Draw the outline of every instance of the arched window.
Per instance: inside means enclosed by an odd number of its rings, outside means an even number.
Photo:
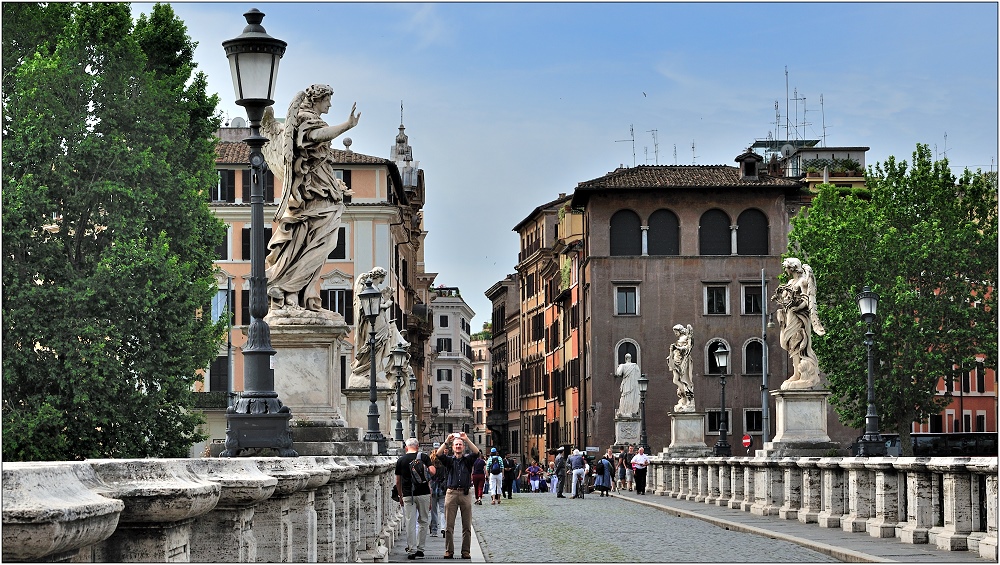
[[[769,232],[767,215],[756,209],[747,209],[738,216],[737,244],[737,254],[742,255],[767,255],[769,250],[768,241]]]
[[[624,340],[618,344],[616,354],[617,364],[621,364],[625,362],[625,354],[631,354],[631,362],[639,364],[638,351],[635,342],[628,340]]]
[[[701,255],[730,255],[732,251],[729,216],[720,209],[712,209],[704,213],[701,217],[699,227],[699,246]]]
[[[744,347],[744,351],[743,355],[744,361],[744,374],[763,374],[763,345],[761,341],[755,339],[747,342]]]
[[[637,214],[630,210],[620,210],[611,217],[610,224],[610,256],[640,256],[642,252],[641,220]]]
[[[732,368],[734,361],[734,356],[731,348],[728,347],[722,339],[715,339],[710,341],[706,349],[707,360],[705,365],[708,369],[707,374],[718,375],[722,374],[722,370],[716,362],[714,352],[725,345],[725,348],[730,350],[727,373],[732,373]]]
[[[671,210],[661,209],[656,211],[649,217],[648,244],[648,254],[652,256],[661,255],[679,255],[679,221],[676,215]]]

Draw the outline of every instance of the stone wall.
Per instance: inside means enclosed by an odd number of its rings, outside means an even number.
[[[6,561],[128,562],[330,562],[387,561],[388,552],[403,527],[398,504],[390,502],[395,456],[303,456],[295,458],[256,457],[184,459],[90,460],[75,462],[7,463],[3,465],[3,500],[2,559]]]
[[[757,515],[777,517],[879,538],[896,538],[905,543],[919,544],[928,543],[947,551],[969,551],[987,559],[997,561],[998,470],[996,457],[927,458],[897,457],[732,457],[672,458],[662,454],[651,458],[647,489],[654,494],[732,508]]]

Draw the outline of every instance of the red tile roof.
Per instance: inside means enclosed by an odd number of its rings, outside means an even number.
[[[652,166],[644,165],[630,168],[620,168],[602,177],[577,184],[577,191],[589,190],[640,189],[660,188],[723,187],[758,187],[798,188],[804,185],[796,180],[781,177],[775,177],[760,173],[756,180],[743,180],[739,178],[739,167],[719,165],[692,165]]]
[[[249,164],[249,148],[244,142],[219,141],[216,150],[216,163],[235,164]],[[381,158],[338,149],[331,149],[335,164],[361,164],[384,165],[393,164],[387,159]]]

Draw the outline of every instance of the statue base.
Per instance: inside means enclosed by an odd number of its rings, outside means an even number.
[[[701,457],[712,455],[712,449],[705,444],[706,414],[693,412],[675,412],[669,414],[671,421],[671,444],[661,452],[671,458]]]
[[[370,407],[370,392],[368,388],[349,388],[342,391],[347,401],[347,415],[348,427],[359,428],[366,432],[368,428],[368,415]],[[390,439],[394,437],[395,413],[390,409],[396,393],[394,389],[376,388],[376,401],[379,417],[379,429],[385,438]]]
[[[841,445],[831,440],[827,432],[828,402],[831,391],[824,389],[812,390],[779,390],[769,392],[776,399],[776,433],[772,441],[764,444],[763,449],[755,451],[758,457],[808,456],[822,456],[835,449],[841,449]]]
[[[633,417],[615,416],[615,443],[619,445],[624,445],[633,444],[638,445],[641,433],[641,418]]]
[[[348,333],[348,326],[341,321],[339,325],[279,325],[271,327],[271,344],[277,352],[273,358],[275,378],[275,389],[286,406],[290,408],[296,422],[308,422],[315,425],[343,426],[347,423],[340,413],[341,397],[339,373],[339,360],[343,337]]]

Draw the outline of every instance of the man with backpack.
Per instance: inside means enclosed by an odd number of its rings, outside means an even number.
[[[415,438],[409,438],[405,443],[406,453],[397,460],[395,468],[396,486],[400,504],[404,510],[406,525],[407,547],[408,559],[412,560],[424,557],[424,548],[428,532],[430,505],[430,482],[435,472],[435,468],[428,455],[419,451],[419,441]]]
[[[487,475],[489,482],[489,491],[491,494],[491,504],[500,504],[503,479],[504,461],[498,454],[497,450],[495,447],[490,450],[490,456],[486,463]]]

